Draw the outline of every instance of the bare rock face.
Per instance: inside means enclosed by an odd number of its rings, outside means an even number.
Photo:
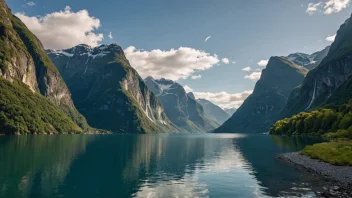
[[[200,104],[201,104],[204,110],[209,116],[215,120],[220,124],[222,124],[231,117],[232,113],[231,115],[229,114],[224,110],[220,108],[220,107],[205,99],[197,99],[196,101]],[[191,98],[194,98],[194,94],[191,92],[187,94],[190,95]]]
[[[308,111],[314,108],[319,107],[327,102],[337,89],[351,77],[352,73],[352,23],[349,18],[338,30],[336,38],[327,55],[315,69],[309,72],[301,87],[295,97],[289,101],[282,113],[283,117],[289,117],[302,111]]]
[[[41,94],[47,98],[55,104],[78,125],[83,129],[89,129],[89,126],[83,116],[79,114],[72,102],[70,93],[56,68],[47,56],[41,43],[16,16],[12,15],[11,11],[7,6],[4,0],[0,0],[0,6],[1,10],[0,15],[0,35],[2,36],[0,44],[1,47],[0,52],[1,56],[0,65],[0,76],[10,81],[18,80],[27,85],[32,92]]]
[[[302,83],[308,71],[305,67],[296,65],[284,57],[271,57],[266,68],[262,72],[261,78],[257,82],[253,92],[244,102],[238,110],[234,113],[230,119],[225,122],[222,126],[215,130],[216,133],[260,133],[267,132],[270,126],[278,120],[280,113],[285,106],[292,91],[296,87]]]
[[[330,47],[331,46],[328,46],[323,49],[323,50],[316,52],[312,54],[298,53],[294,53],[287,56],[286,58],[292,62],[300,66],[302,66],[308,69],[309,70],[311,70],[318,66],[321,62],[327,55],[329,51]]]
[[[135,70],[130,65],[124,54],[123,50],[116,43],[109,45],[102,45],[94,48],[87,45],[79,45],[70,49],[55,51],[57,50],[47,50],[47,53],[57,67],[71,91],[73,100],[75,104],[82,114],[87,118],[89,123],[94,127],[112,131],[118,133],[146,133],[169,132],[176,132],[178,131],[170,122],[165,114],[162,106],[157,98],[148,88]]]
[[[195,99],[193,94],[187,93],[181,85],[171,80],[165,79],[153,79],[152,77],[148,77],[144,80],[146,85],[150,88],[162,103],[166,114],[171,121],[181,130],[185,132],[205,132],[210,131],[214,129],[219,126],[219,124],[216,119],[213,118],[206,113],[202,105]]]

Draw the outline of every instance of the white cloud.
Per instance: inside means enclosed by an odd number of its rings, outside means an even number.
[[[235,64],[236,64],[236,61],[233,61],[230,63]]]
[[[306,11],[310,16],[318,11],[322,11],[327,15],[334,13],[337,13],[344,9],[348,7],[350,3],[350,0],[327,0],[323,3],[322,1],[315,4],[313,3],[309,3]]]
[[[170,79],[172,80],[185,79],[191,76],[194,72],[206,70],[210,68],[219,63],[219,58],[215,55],[211,55],[203,51],[192,48],[185,47],[181,47],[177,49],[172,49],[168,51],[163,51],[159,49],[155,49],[150,51],[140,50],[136,49],[133,45],[124,50],[126,55],[132,66],[138,71],[138,72],[143,78],[151,76],[157,79],[162,78]]]
[[[208,36],[207,38],[206,36],[205,42],[207,42],[211,37],[212,36]]]
[[[329,0],[325,3],[324,10],[325,8],[324,14],[325,14],[329,15],[328,14],[340,12],[341,10],[346,8],[349,4],[350,2],[350,0]]]
[[[322,2],[320,2],[315,4],[313,3],[309,3],[307,8],[306,10],[306,14],[307,12],[310,16],[311,15],[318,11],[318,9],[322,4]]]
[[[250,72],[252,70],[250,66],[240,69],[243,71]]]
[[[190,79],[197,80],[195,79],[200,79],[201,77],[201,75],[195,75],[190,77],[192,78]]]
[[[31,6],[35,6],[36,4],[34,2],[30,1],[26,3],[26,5]]]
[[[266,67],[268,63],[269,60],[260,60],[257,64],[262,67]]]
[[[255,81],[259,80],[261,76],[261,71],[254,71],[256,72],[252,72],[251,74],[245,76],[244,78],[247,79]]]
[[[210,101],[218,105],[223,108],[234,108],[232,107],[238,108],[251,93],[252,95],[253,90],[249,90],[241,93],[236,93],[232,94],[225,92],[212,93],[210,92],[193,92],[195,96],[197,99],[202,98]]]
[[[187,94],[188,93],[193,91],[194,90],[187,85],[185,85],[184,88]]]
[[[229,64],[230,62],[228,58],[223,58],[221,61],[225,64]]]
[[[334,42],[336,35],[336,34],[332,35],[331,35],[326,38],[326,41],[330,42]]]
[[[62,11],[50,13],[43,17],[39,17],[33,16],[34,17],[27,16],[23,13],[16,13],[15,15],[21,19],[26,25],[41,41],[46,49],[58,49],[69,48],[79,44],[87,44],[93,46],[97,46],[103,39],[103,34],[97,34],[93,32],[101,26],[100,20],[94,17],[90,16],[87,10],[81,10],[77,12],[72,12],[70,7],[66,5],[66,8]]]
[[[110,32],[108,36],[108,38],[113,39],[112,32]]]

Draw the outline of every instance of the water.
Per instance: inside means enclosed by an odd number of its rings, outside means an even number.
[[[314,191],[318,188],[317,179],[312,175],[289,164],[275,159],[276,154],[301,150],[306,145],[316,143],[320,139],[297,137],[285,137],[258,135],[220,134],[202,134],[200,135],[79,135],[31,136],[0,136],[0,197],[31,197],[35,198],[46,197],[152,197],[262,197],[296,196],[315,197]]]

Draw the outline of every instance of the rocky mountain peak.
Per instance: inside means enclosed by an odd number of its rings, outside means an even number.
[[[160,79],[154,80],[158,82],[158,84],[166,85],[170,85],[175,84],[175,82],[171,80],[163,78]]]
[[[159,84],[155,81],[153,77],[149,76],[150,77],[147,77],[144,81],[148,87],[156,96],[160,95],[163,91],[163,90]]]
[[[267,132],[269,128],[278,118],[281,112],[285,106],[289,96],[293,89],[302,83],[308,71],[306,68],[296,65],[284,57],[275,56],[270,58],[267,67],[263,70],[260,78],[256,84],[253,93],[244,102],[238,110],[234,113],[230,119],[225,122],[222,126],[215,130],[216,133],[246,133]]]
[[[151,76],[147,76],[149,77],[145,78],[145,80],[150,81],[148,80],[154,81],[154,78]]]
[[[92,47],[85,45],[79,45],[69,49],[61,50],[47,50],[48,54],[62,75],[72,93],[73,99],[78,108],[91,124],[92,126],[115,132],[130,133],[146,133],[169,132],[174,132],[178,130],[173,128],[164,112],[163,108],[154,94],[150,91],[137,72],[132,68],[127,60],[121,47],[116,44],[102,45],[96,47]]]
[[[351,22],[352,14],[350,18],[349,18],[342,24],[337,32],[335,39],[331,46],[329,51],[328,56],[330,56],[338,49],[344,46],[346,47],[351,45],[352,35],[352,20]]]
[[[190,92],[186,94],[188,95],[187,96],[195,100],[196,99],[194,93]]]
[[[195,99],[193,94],[187,94],[182,85],[174,81],[163,78],[154,80],[151,76],[145,79],[145,82],[148,87],[158,98],[164,106],[165,112],[169,119],[178,127],[182,130],[189,132],[203,132],[208,131],[213,129],[219,125],[216,120],[212,119],[205,113],[203,108]]]
[[[75,56],[87,56],[93,58],[93,59],[103,57],[109,54],[116,54],[123,55],[124,58],[124,53],[121,47],[115,43],[114,44],[106,45],[101,45],[96,47],[92,47],[88,45],[84,44],[81,44],[74,47],[68,49],[56,50],[50,49],[46,50],[46,53],[50,55],[51,54],[53,54],[57,56],[65,56],[69,58]]]
[[[334,96],[334,92],[345,82],[352,77],[352,61],[351,57],[352,49],[352,21],[349,19],[342,24],[337,32],[335,40],[330,47],[323,50],[327,55],[315,69],[310,71],[306,77],[301,87],[297,89],[288,103],[282,113],[282,117],[289,117],[302,111],[308,111],[324,104],[332,96]]]
[[[308,69],[308,70],[312,70],[313,69],[320,64],[320,63],[324,58],[327,54],[329,52],[330,46],[328,46],[323,49],[323,50],[316,52],[312,54],[299,53],[299,52],[291,54],[284,58],[286,58],[290,61],[300,66],[302,66]]]

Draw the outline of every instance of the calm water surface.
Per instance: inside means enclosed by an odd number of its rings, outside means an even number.
[[[312,144],[321,141],[319,139],[298,137],[286,137],[255,135],[225,134],[203,134],[199,135],[70,135],[42,136],[0,136],[0,197],[31,197],[35,198],[46,197],[142,197],[279,197],[294,196],[315,197],[313,191],[318,188],[317,179],[310,174],[293,166],[275,159],[276,154],[301,150],[306,145]]]

